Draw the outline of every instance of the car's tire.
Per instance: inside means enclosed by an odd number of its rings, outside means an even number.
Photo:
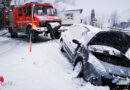
[[[80,61],[77,61],[74,65],[74,69],[73,69],[76,77],[82,77],[83,75],[83,63],[80,59]]]

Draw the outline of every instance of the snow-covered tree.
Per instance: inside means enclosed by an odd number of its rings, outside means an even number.
[[[95,14],[95,10],[93,8],[91,11],[91,19],[90,23],[93,27],[94,25]]]
[[[45,3],[49,3],[54,4],[55,2],[55,4],[59,2],[61,2],[66,3],[71,5],[75,5],[75,1],[77,0],[12,0],[12,3],[10,4],[15,5],[22,5],[26,3],[33,2],[38,2]]]
[[[17,6],[25,4],[27,0],[16,0],[12,0],[11,3],[11,5],[13,5]],[[28,0],[28,1],[32,1],[30,0]]]
[[[97,21],[96,26],[102,29],[104,28],[107,21],[106,20],[104,15],[100,15],[98,16],[97,17]]]
[[[115,12],[112,12],[110,19],[110,25],[111,27],[115,27],[116,23],[118,23],[118,15],[117,11],[113,11]]]
[[[55,3],[61,2],[66,3],[71,5],[75,5],[75,0],[55,0],[54,4]]]

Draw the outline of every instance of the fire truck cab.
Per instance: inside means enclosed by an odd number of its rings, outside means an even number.
[[[52,39],[53,38],[59,39],[61,35],[61,33],[60,29],[62,21],[61,18],[57,17],[56,14],[56,9],[54,9],[52,5],[45,3],[47,4],[33,3],[27,3],[29,4],[25,4],[25,5],[14,8],[9,12],[9,31],[11,35],[11,37],[15,38],[16,36],[17,38],[17,33],[19,32],[23,32],[28,35],[30,36],[31,34],[31,39],[34,41],[36,41],[39,34],[44,33],[45,36],[48,36],[49,33]]]

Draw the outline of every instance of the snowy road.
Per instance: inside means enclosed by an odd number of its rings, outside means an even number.
[[[20,36],[16,39],[11,39],[9,34],[3,35],[5,36],[0,37],[0,76],[3,76],[5,80],[4,83],[6,83],[5,87],[0,85],[0,90],[109,90],[109,88],[107,87],[102,87],[94,86],[89,83],[84,82],[82,79],[78,79],[73,76],[75,76],[72,70],[73,67],[72,66],[68,61],[66,57],[60,52],[60,48],[57,40],[55,43],[55,41],[43,38],[39,38],[41,39],[37,42],[39,43],[34,43],[32,47],[32,53],[29,52],[29,43],[25,36],[23,35]],[[0,32],[1,34],[1,30]]]

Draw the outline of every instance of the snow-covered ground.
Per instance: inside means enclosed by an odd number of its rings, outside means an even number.
[[[51,40],[41,37],[40,40],[32,45],[32,51],[30,54],[29,49],[29,41],[25,39],[25,37],[26,36],[22,35],[15,39],[11,39],[9,34],[7,34],[5,35],[0,37],[0,76],[3,76],[6,84],[5,86],[1,86],[0,84],[0,90],[109,90],[109,87],[95,86],[91,85],[91,84],[86,82],[81,79],[77,78],[75,78],[75,74],[72,69],[73,69],[72,65],[68,62],[67,58],[60,52],[60,49],[58,41]],[[0,36],[4,32],[6,33],[6,31],[1,31],[0,32]]]

